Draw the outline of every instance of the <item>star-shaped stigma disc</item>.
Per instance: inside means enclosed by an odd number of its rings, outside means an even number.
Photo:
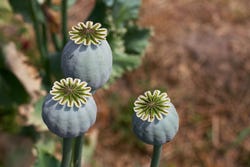
[[[69,107],[73,107],[74,105],[79,108],[80,107],[84,104],[86,104],[88,99],[91,95],[90,90],[91,92],[91,88],[87,86],[87,82],[83,81],[82,81],[79,79],[65,78],[67,79],[62,79],[58,82],[59,81],[54,82],[54,84],[51,91],[50,92],[51,95],[54,100],[60,102],[58,103],[62,105],[66,105]]]
[[[88,21],[85,23],[81,22],[77,24],[78,25],[72,27],[72,31],[69,31],[70,39],[74,41],[77,44],[81,44],[88,45],[93,44],[95,45],[100,44],[101,39],[102,40],[105,40],[107,35],[107,29],[105,28],[101,28],[101,24],[99,23],[93,24],[93,22],[92,21]]]
[[[156,119],[155,118],[159,120],[163,119],[163,116],[168,114],[169,111],[168,110],[170,107],[170,99],[167,94],[166,92],[162,93],[158,90],[155,90],[152,94],[150,91],[146,91],[144,94],[139,96],[134,103],[134,110],[136,114],[136,116],[140,118],[145,121],[152,122]]]

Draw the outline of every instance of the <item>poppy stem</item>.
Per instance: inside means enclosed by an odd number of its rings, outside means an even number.
[[[71,160],[72,154],[72,143],[73,139],[71,138],[63,138],[63,154],[62,158],[61,167],[70,167]]]
[[[75,167],[81,167],[82,151],[83,141],[84,137],[80,135],[81,136],[76,137],[74,146],[74,150],[73,165]]]
[[[68,3],[67,1],[69,0],[62,0],[61,13],[61,17],[62,21],[61,19],[62,27],[62,31],[63,43],[62,47],[63,46],[67,43],[68,36],[67,27],[67,11]]]
[[[159,161],[161,153],[162,147],[162,145],[154,145],[153,147],[153,151],[151,163],[150,167],[158,167],[159,165]]]

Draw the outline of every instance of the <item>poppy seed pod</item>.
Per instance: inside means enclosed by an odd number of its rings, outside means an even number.
[[[42,107],[42,117],[49,130],[59,136],[65,138],[69,138],[76,137],[84,133],[95,123],[97,110],[96,104],[90,92],[91,87],[87,87],[87,82],[82,82],[78,79],[67,78],[61,80],[58,82],[56,81],[50,92],[46,97]]]
[[[178,130],[179,126],[179,118],[175,108],[173,104],[171,103],[169,98],[166,93],[162,93],[158,90],[156,90],[152,93],[149,91],[145,92],[144,95],[140,95],[135,102],[134,113],[132,122],[133,126],[133,130],[137,137],[144,142],[148,144],[156,145],[160,145],[168,142],[172,140],[176,134]]]
[[[112,52],[110,46],[106,40],[107,30],[104,28],[100,28],[101,24],[98,23],[94,24],[90,21],[85,23],[87,24],[81,23],[71,29],[73,30],[69,32],[71,40],[66,44],[63,50],[61,60],[61,67],[65,77],[79,78],[83,81],[86,81],[93,91],[103,86],[108,80],[111,74],[112,68]]]

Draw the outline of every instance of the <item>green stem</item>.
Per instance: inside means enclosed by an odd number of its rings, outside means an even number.
[[[61,17],[62,21],[61,19],[62,26],[62,30],[63,42],[63,46],[66,44],[68,36],[67,35],[67,0],[62,0],[61,13]]]
[[[45,82],[49,87],[51,83],[50,73],[51,75],[50,67],[49,54],[48,50],[48,46],[47,41],[48,43],[47,34],[47,28],[46,23],[41,23],[42,33],[42,46],[45,53],[45,57],[43,57],[43,64],[45,71],[45,77],[44,75],[45,79],[44,77]]]
[[[54,47],[58,53],[59,51],[60,53],[61,49],[60,42],[56,33],[52,32],[51,31],[51,36]]]
[[[82,150],[83,142],[83,136],[78,136],[75,140],[74,152],[73,165],[75,167],[81,167]]]
[[[42,40],[44,49],[46,55],[48,55],[48,48],[47,41],[48,43],[47,34],[47,27],[45,23],[42,23],[42,27],[41,25],[42,29],[42,38],[43,36]]]
[[[43,63],[46,56],[46,51],[43,45],[43,41],[42,36],[41,29],[38,19],[36,7],[36,1],[32,0],[30,0],[30,6],[31,4],[30,9],[32,14],[32,18],[34,30],[35,31],[36,39],[37,46],[41,55],[41,56]]]
[[[45,24],[40,22],[38,18],[37,11],[39,6],[35,0],[30,0],[30,7],[31,15],[33,23],[33,27],[35,32],[36,39],[36,43],[39,50],[40,55],[43,68],[44,69],[40,71],[43,77],[43,81],[46,85],[50,85],[50,81],[49,74],[50,74],[48,57],[47,42],[46,26]]]
[[[159,165],[159,161],[161,153],[162,147],[162,145],[154,145],[153,149],[153,153],[151,162],[151,166],[149,167],[158,167]]]
[[[72,152],[72,143],[73,139],[71,138],[63,138],[63,154],[62,158],[61,167],[70,167],[71,158]]]

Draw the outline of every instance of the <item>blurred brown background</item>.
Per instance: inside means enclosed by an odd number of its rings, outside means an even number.
[[[97,96],[101,110],[98,123],[105,122],[105,126],[99,124],[98,128],[100,134],[96,156],[106,166],[135,166],[137,160],[144,166],[148,166],[152,149],[150,145],[141,151],[129,145],[129,138],[122,142],[119,133],[113,137],[114,133],[109,133],[109,128],[114,120],[110,115],[117,115],[127,110],[119,111],[122,105],[130,111],[130,97],[134,98],[146,90],[158,88],[165,88],[176,107],[180,117],[180,128],[174,140],[164,146],[160,167],[185,167],[245,167],[250,166],[250,138],[249,134],[250,128],[250,16],[250,1],[246,0],[237,1],[233,0],[158,0],[143,0],[139,25],[152,28],[154,32],[151,43],[144,58],[143,65],[138,69],[126,75],[116,83],[112,85],[109,91],[98,92]],[[109,103],[102,101],[104,97],[118,96]]]

